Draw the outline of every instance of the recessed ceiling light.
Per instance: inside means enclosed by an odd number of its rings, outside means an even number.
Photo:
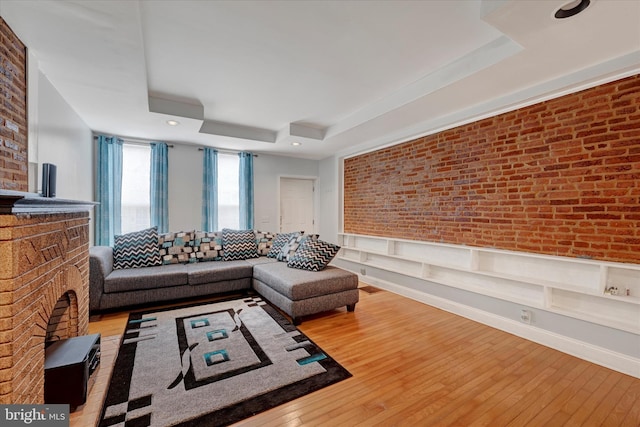
[[[299,143],[301,142],[295,141],[290,144],[294,146],[299,146],[303,144]]]
[[[555,13],[555,18],[560,19],[568,18],[576,15],[586,9],[590,4],[590,0],[574,0],[564,5],[558,9]]]
[[[171,126],[176,126],[180,124],[178,121],[174,120],[167,120],[166,123]]]

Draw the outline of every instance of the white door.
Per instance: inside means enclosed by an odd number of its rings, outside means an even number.
[[[314,180],[310,179],[280,178],[280,232],[304,231],[307,235],[315,232],[314,209]]]

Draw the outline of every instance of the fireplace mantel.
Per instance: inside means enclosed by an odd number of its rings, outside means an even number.
[[[97,203],[93,202],[54,198],[43,197],[35,193],[30,193],[5,190],[0,190],[0,214],[59,213],[86,211],[90,211]]]

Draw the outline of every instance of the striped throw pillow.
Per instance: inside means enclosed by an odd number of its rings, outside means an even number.
[[[222,234],[223,260],[227,261],[234,260],[242,260],[259,257],[255,234],[253,230],[234,230],[224,228]]]
[[[118,235],[114,237],[114,269],[123,269],[144,267],[162,265],[162,259],[160,255],[157,227],[153,227],[147,229],[122,235]]]
[[[321,240],[305,239],[300,245],[294,254],[290,256],[287,265],[288,267],[313,271],[320,271],[324,269],[340,250],[340,246],[335,245]]]

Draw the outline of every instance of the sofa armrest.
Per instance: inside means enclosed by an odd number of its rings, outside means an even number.
[[[90,255],[89,262],[89,295],[90,311],[99,310],[101,297],[104,291],[104,280],[113,270],[113,248],[108,246],[92,246],[89,251]]]

